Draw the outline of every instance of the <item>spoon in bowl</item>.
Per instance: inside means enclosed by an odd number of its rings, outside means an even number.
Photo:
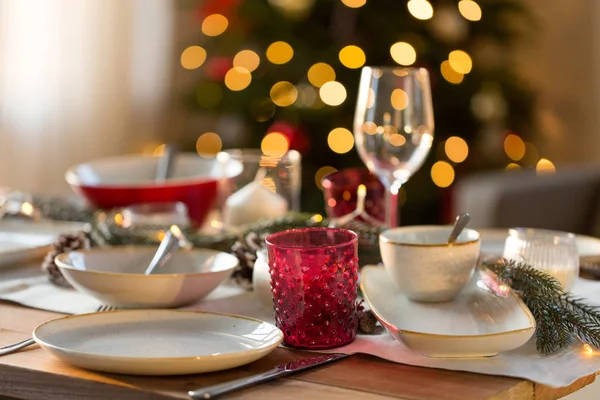
[[[449,237],[447,241],[448,244],[452,244],[455,243],[458,237],[470,220],[470,216],[468,213],[464,213],[457,216],[452,230]]]
[[[152,260],[145,271],[145,275],[150,275],[167,263],[173,253],[181,247],[188,249],[192,248],[193,246],[187,239],[177,225],[172,225],[168,231],[165,234]]]

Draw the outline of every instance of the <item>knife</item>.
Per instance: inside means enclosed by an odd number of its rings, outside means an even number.
[[[200,400],[213,399],[224,394],[261,383],[273,380],[293,374],[321,365],[327,364],[345,358],[351,354],[347,354],[334,353],[332,354],[322,355],[279,365],[263,373],[235,380],[190,391],[187,393],[193,400]]]

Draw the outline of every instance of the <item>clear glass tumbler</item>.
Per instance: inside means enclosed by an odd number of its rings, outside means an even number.
[[[574,234],[570,233],[543,229],[521,228],[511,228],[505,243],[503,258],[520,262],[525,262],[533,267],[550,274],[560,282],[565,291],[570,291],[579,272],[579,256]]]
[[[308,349],[325,349],[342,346],[355,340],[357,329],[356,304],[358,275],[357,235],[349,230],[329,228],[304,228],[284,231],[270,235],[267,239],[268,258],[276,320],[276,325],[284,332],[284,343],[292,347]]]

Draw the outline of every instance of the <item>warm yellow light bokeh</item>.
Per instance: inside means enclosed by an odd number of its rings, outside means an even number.
[[[450,65],[449,61],[447,60],[443,62],[442,63],[440,68],[441,72],[441,73],[445,80],[449,82],[449,83],[458,84],[462,82],[464,77],[464,75],[455,71]]]
[[[410,0],[407,4],[408,9],[411,15],[416,18],[420,20],[427,20],[433,18],[434,11],[432,5],[426,0]]]
[[[222,148],[222,143],[221,139],[217,133],[211,132],[206,132],[197,139],[196,146],[197,153],[201,156],[207,158],[211,158],[215,156]]]
[[[397,147],[403,146],[406,142],[406,138],[402,135],[397,133],[394,133],[390,135],[390,144]]]
[[[281,157],[288,151],[289,147],[289,142],[286,136],[281,133],[277,132],[271,132],[266,135],[263,139],[261,143],[261,149],[264,154],[268,156],[277,157]]]
[[[346,67],[352,69],[356,69],[362,67],[366,61],[366,57],[364,51],[359,47],[354,45],[350,45],[343,48],[339,53],[339,59],[342,64]]]
[[[351,8],[357,8],[361,7],[366,4],[367,0],[341,0],[342,2],[342,3]]]
[[[413,64],[416,60],[416,51],[413,46],[408,43],[404,42],[397,42],[391,46],[390,51],[392,57],[395,62],[401,65],[408,66]]]
[[[435,185],[442,188],[445,188],[449,186],[453,183],[455,175],[453,167],[448,163],[444,161],[438,161],[432,166],[431,171],[431,177]]]
[[[461,50],[455,50],[450,53],[448,59],[451,68],[455,71],[461,74],[468,74],[472,69],[472,61],[470,56],[465,52]]]
[[[287,43],[282,41],[278,41],[273,43],[267,48],[266,55],[267,58],[271,63],[280,65],[286,63],[292,59],[294,52],[292,47]]]
[[[308,71],[307,74],[309,82],[316,87],[320,87],[327,82],[335,80],[336,76],[335,71],[329,64],[320,62],[311,66]]]
[[[370,121],[368,121],[364,123],[362,127],[363,132],[364,132],[370,135],[373,135],[377,133],[377,126],[374,122]]]
[[[460,163],[466,160],[469,151],[468,146],[465,140],[459,137],[454,136],[447,139],[444,146],[447,157],[452,161],[456,163]]]
[[[470,21],[477,21],[481,20],[482,14],[481,8],[475,1],[469,0],[461,0],[458,4],[459,11],[464,18]]]
[[[399,110],[403,110],[407,107],[409,103],[409,99],[408,95],[404,90],[400,89],[396,89],[392,92],[391,97],[391,104],[394,109]]]
[[[164,155],[166,145],[164,143],[159,145],[152,151],[153,156],[159,157]]]
[[[517,161],[521,160],[524,156],[526,151],[525,144],[522,139],[518,136],[514,134],[509,134],[504,141],[504,150],[508,157],[513,160]]]
[[[345,87],[339,82],[335,81],[331,81],[326,83],[320,88],[319,93],[321,100],[326,104],[332,106],[337,106],[343,103],[347,97],[347,93]]]
[[[245,68],[239,67],[233,67],[227,72],[225,77],[224,82],[227,88],[233,91],[239,91],[245,89],[251,82],[251,75],[249,71]]]
[[[220,14],[214,14],[207,16],[204,20],[202,24],[202,31],[205,35],[210,36],[217,36],[223,33],[227,28],[229,23],[226,17]]]
[[[273,85],[270,91],[270,96],[272,101],[278,106],[282,107],[286,107],[291,105],[297,100],[298,96],[298,91],[296,87],[291,83],[286,81],[280,81]]]
[[[344,154],[348,152],[353,148],[354,144],[354,138],[351,132],[347,128],[339,127],[332,130],[329,134],[327,139],[330,149],[336,153],[340,154]]]
[[[184,50],[181,55],[180,60],[182,67],[190,70],[198,68],[205,62],[207,54],[205,49],[199,46],[190,46]]]
[[[317,186],[319,189],[323,189],[322,183],[320,182],[324,179],[323,178],[332,173],[337,171],[337,169],[333,167],[329,166],[324,166],[320,168],[316,171],[315,178],[315,182]]]
[[[258,67],[260,63],[260,59],[259,55],[255,52],[251,50],[242,50],[236,54],[233,60],[233,67],[241,67],[246,69],[250,72],[254,71]]]
[[[540,174],[555,173],[556,169],[553,163],[549,160],[545,158],[541,158],[536,165],[536,172],[538,175]]]
[[[522,169],[520,165],[515,163],[510,163],[506,166],[505,170],[508,171],[513,171],[520,170]]]

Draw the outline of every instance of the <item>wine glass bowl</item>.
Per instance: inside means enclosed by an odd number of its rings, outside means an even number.
[[[360,157],[370,171],[377,175],[387,190],[386,209],[386,224],[391,227],[397,226],[397,198],[400,188],[423,164],[432,146],[434,131],[434,123],[429,74],[425,68],[363,67],[361,74],[354,123],[355,144]]]

